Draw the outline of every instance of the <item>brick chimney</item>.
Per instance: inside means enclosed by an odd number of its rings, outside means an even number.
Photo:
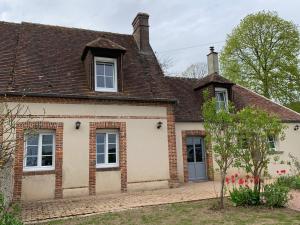
[[[214,47],[212,45],[210,48],[210,52],[207,56],[208,71],[208,75],[212,74],[213,73],[218,73],[219,75],[219,66],[218,57],[218,53],[214,51]]]
[[[140,13],[142,12],[138,13],[132,23],[133,29],[133,35],[136,42],[141,52],[147,52],[151,50],[150,44],[149,41],[149,24],[148,19],[149,21],[149,15],[145,13]]]

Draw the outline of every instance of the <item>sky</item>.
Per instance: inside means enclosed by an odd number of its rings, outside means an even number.
[[[191,64],[199,62],[206,62],[206,56],[209,51],[209,46],[214,45],[216,51],[220,52],[226,41],[226,37],[232,30],[246,15],[263,10],[276,11],[280,17],[300,25],[300,0],[184,0],[112,0],[108,1],[104,0],[0,0],[0,20],[10,22],[20,22],[22,21],[63,26],[130,34],[132,33],[132,21],[138,12],[147,12],[150,16],[150,41],[153,49],[156,53],[158,58],[171,61],[171,65],[170,72],[174,74],[181,73]]]

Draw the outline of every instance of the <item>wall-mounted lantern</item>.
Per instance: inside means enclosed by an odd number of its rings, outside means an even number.
[[[162,127],[163,123],[163,122],[160,121],[156,123],[158,124],[156,125],[157,129],[160,129]]]
[[[295,131],[299,130],[299,125],[297,125],[299,124],[295,125],[294,130]]]
[[[75,124],[75,128],[78,129],[80,128],[81,122],[79,121],[78,120]]]

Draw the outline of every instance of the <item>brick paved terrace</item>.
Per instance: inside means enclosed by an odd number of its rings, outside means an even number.
[[[180,202],[193,201],[212,198],[216,198],[219,188],[219,182],[200,182],[198,183],[190,183],[177,188],[146,191],[111,194],[74,198],[56,200],[52,200],[21,203],[22,211],[22,221],[28,224],[77,216],[97,214],[108,212],[120,211],[145,206]]]
[[[86,216],[110,212],[114,212],[146,206],[157,205],[172,203],[194,201],[215,198],[218,196],[219,188],[219,182],[214,182],[211,181],[207,182],[191,183],[172,189],[161,189],[157,190],[111,194],[83,197],[31,202],[21,203],[22,211],[22,220],[27,224],[32,224],[54,220],[79,216]],[[289,208],[300,211],[300,191],[291,191],[293,198],[288,205]]]

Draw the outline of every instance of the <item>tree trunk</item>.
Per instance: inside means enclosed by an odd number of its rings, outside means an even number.
[[[221,183],[220,198],[220,209],[224,209],[224,194],[225,178],[225,173],[221,172]]]

